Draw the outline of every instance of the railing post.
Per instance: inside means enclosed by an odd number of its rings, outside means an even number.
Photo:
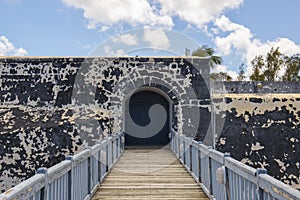
[[[106,145],[106,149],[105,147],[106,151],[106,172],[110,171],[109,170],[109,151],[108,153],[109,149],[109,140],[107,140]]]
[[[110,170],[114,162],[114,136],[112,136],[111,141],[111,161]]]
[[[125,149],[126,139],[126,136],[124,132],[123,134],[123,138],[122,149],[122,153]]]
[[[230,192],[229,179],[227,166],[226,168],[225,164],[225,159],[229,157],[230,157],[230,153],[226,152],[224,154],[223,166],[225,167],[225,186],[226,200],[230,200],[231,195]]]
[[[115,150],[115,163],[117,161],[118,157],[118,140],[119,136],[117,134],[115,137],[115,145],[114,150],[115,148],[114,152]]]
[[[177,155],[180,160],[180,142],[178,134],[176,138],[178,139],[176,139],[177,145]]]
[[[181,147],[182,149],[181,141],[179,135],[177,135],[177,145],[178,151],[177,149],[178,153],[178,158],[181,159]]]
[[[192,151],[193,145],[192,147],[193,142],[193,140],[190,145],[190,152],[189,150],[190,156],[190,169],[191,173],[193,169],[192,162]]]
[[[114,161],[114,142],[115,144],[114,139],[114,134],[111,139],[111,166],[110,167],[113,165]]]
[[[40,199],[43,200],[48,200],[48,190],[47,192],[48,186],[48,169],[44,167],[40,168],[36,171],[36,174],[44,174],[45,176],[45,182],[43,192],[41,192],[41,194]]]
[[[124,151],[125,143],[125,135],[126,134],[122,133],[121,140],[120,149],[121,153],[120,154]]]
[[[198,163],[199,167],[198,174],[198,180],[200,184],[202,182],[201,173],[202,169],[201,168],[201,161],[202,163],[201,159],[202,161],[201,154],[202,154],[200,149],[202,142],[203,141],[199,141],[198,144]]]
[[[107,170],[107,155],[106,150],[106,142],[105,142],[101,144],[104,145],[105,145],[105,146],[102,146],[101,149],[100,155],[101,167],[101,173],[100,182],[102,185],[104,176],[106,174]],[[104,169],[102,168],[104,165]]]
[[[98,162],[98,181],[100,185],[101,183],[101,154],[102,146],[100,141],[98,141],[97,144],[100,144],[100,148],[99,148],[97,160]]]
[[[119,134],[116,138],[116,148],[115,146],[116,150],[116,161],[119,157],[119,150],[118,152],[119,148],[119,137],[120,139]]]
[[[118,154],[117,158],[119,158],[121,154],[119,151],[121,146],[121,142],[122,136],[123,135],[119,134],[118,137],[117,150]]]
[[[169,137],[171,150],[172,151],[174,152],[173,149],[174,151],[173,146],[172,134],[173,133],[169,132],[168,137]]]
[[[68,192],[69,200],[71,200],[75,199],[74,194],[74,182],[73,184],[74,178],[74,174],[73,165],[74,159],[73,161],[73,156],[67,156],[66,159],[67,160],[71,162],[71,168],[69,172],[68,173],[68,181],[69,183],[68,188]]]
[[[174,136],[174,151],[177,158],[178,155],[178,148],[177,137],[175,133],[174,134],[173,138]]]
[[[176,137],[175,132],[173,137],[174,141],[174,151],[176,156],[178,156],[178,148],[177,135]]]
[[[121,135],[119,134],[118,136],[117,149],[116,151],[118,152],[118,157],[117,155],[118,160],[120,156],[121,155],[119,151],[121,142]]]
[[[91,147],[86,147],[85,149],[89,150],[88,165],[87,169],[88,171],[88,184],[87,182],[88,186],[88,194],[91,195],[92,186],[91,188],[92,183],[91,185],[92,178],[91,175],[92,177],[92,171],[91,173],[92,168],[91,165],[92,167],[91,151]]]
[[[263,190],[260,188],[259,183],[259,175],[262,174],[267,174],[267,170],[263,168],[258,168],[257,170],[256,168],[257,183],[256,182],[257,186],[257,198],[258,200],[262,200],[264,199]]]
[[[211,158],[208,152],[208,163],[209,167],[208,165],[209,173],[209,191],[210,195],[213,195],[214,194],[212,183],[212,175],[213,177],[212,172],[213,174],[212,169],[212,167]],[[208,149],[211,150],[212,150],[212,146],[208,146]]]
[[[186,142],[184,137],[183,140],[183,162],[185,166],[186,164],[186,153],[185,155],[186,147]]]
[[[173,133],[174,147],[173,145],[175,155],[177,156],[177,152],[178,154],[177,149],[177,139],[175,133]]]
[[[172,147],[174,154],[177,155],[176,148],[176,136],[174,132],[172,131],[171,130],[171,135],[172,145],[173,143]]]

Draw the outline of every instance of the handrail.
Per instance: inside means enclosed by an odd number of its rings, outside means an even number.
[[[57,200],[68,199],[72,200],[79,199],[89,199],[93,196],[97,189],[118,159],[124,151],[124,133],[120,134],[115,134],[109,137],[93,146],[86,149],[72,156],[67,156],[65,160],[49,168],[39,168],[34,176],[22,182],[4,193],[0,194],[0,199],[6,200],[15,199],[38,199]]]
[[[271,200],[275,199],[282,200],[289,199],[296,200],[300,200],[300,192],[295,189],[268,175],[266,169],[255,169],[244,164],[230,157],[229,153],[221,153],[203,144],[185,136],[172,132],[171,137],[171,149],[188,171],[211,199],[222,200],[253,200]],[[50,168],[38,168],[37,174],[0,195],[0,199],[49,199],[53,200],[68,199],[72,200],[79,199],[90,199],[94,194],[124,150],[124,134],[116,134],[98,143],[92,147],[86,149],[73,156],[67,156],[65,160]]]
[[[212,148],[185,136],[172,132],[171,135],[171,148],[173,152],[200,186],[210,199],[221,200],[276,200],[274,199],[283,200],[300,200],[300,191],[297,190],[268,175],[267,174],[267,170],[262,168],[255,169],[230,157],[230,154],[226,153],[222,153],[212,149]]]

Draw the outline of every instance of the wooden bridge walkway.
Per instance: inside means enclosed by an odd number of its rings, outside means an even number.
[[[169,148],[147,147],[126,147],[124,153],[109,174],[92,199],[94,200],[107,199],[119,199],[117,200],[126,199],[208,199],[208,198],[199,186],[173,154]]]
[[[113,199],[117,200],[128,199],[203,199],[209,199],[206,194],[212,199],[250,200],[255,199],[269,200],[278,199],[291,199],[300,200],[300,192],[266,174],[266,169],[254,169],[232,158],[225,154],[212,149],[205,145],[197,142],[192,139],[172,132],[171,144],[172,150],[168,148],[126,147],[124,152],[123,133],[108,138],[88,149],[84,150],[73,156],[68,156],[67,159],[50,168],[38,168],[37,174],[17,185],[4,193],[0,194],[0,199],[48,199],[55,200],[68,199],[72,200],[93,199]],[[194,180],[200,181],[205,194],[201,189]],[[225,177],[221,175],[217,181],[217,174],[226,172]],[[179,154],[183,162],[176,160]],[[222,182],[222,177],[227,179],[224,185]],[[190,170],[195,180],[190,175],[186,169]]]

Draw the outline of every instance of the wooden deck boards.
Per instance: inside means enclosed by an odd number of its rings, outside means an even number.
[[[120,200],[125,199],[203,199],[208,199],[208,198],[199,186],[172,153],[170,149],[166,148],[132,148],[128,147],[124,152],[120,159],[109,174],[92,199],[94,200],[107,199],[116,199]]]

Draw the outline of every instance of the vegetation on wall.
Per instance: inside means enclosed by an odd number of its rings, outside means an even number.
[[[276,48],[272,47],[269,52],[265,55],[258,55],[251,61],[252,73],[249,77],[251,81],[268,81],[266,82],[275,81],[300,81],[300,53],[292,56],[288,56],[280,52],[279,47]],[[214,49],[206,45],[202,45],[190,54],[190,49],[185,48],[185,55],[187,56],[210,57],[209,65],[213,69],[218,65],[222,65],[222,57],[215,55]],[[226,72],[211,73],[210,78],[212,80],[232,81],[234,79]],[[245,66],[243,62],[239,67],[238,75],[236,78],[237,81],[243,81],[247,78],[245,74]]]
[[[203,45],[199,47],[190,55],[194,56],[203,57],[210,57],[210,61],[209,64],[212,69],[214,69],[216,65],[221,65],[222,63],[222,58],[219,56],[215,55],[215,53],[214,49],[206,45]],[[227,74],[229,73],[225,72],[220,72],[216,73],[211,73],[210,75],[210,79],[213,80],[222,80],[231,81],[232,79],[232,77]],[[185,52],[187,52],[184,54],[188,55],[190,54],[190,50],[186,48]]]
[[[245,67],[243,62],[239,67],[239,73],[237,77],[237,81],[244,81],[246,77],[245,74]]]
[[[195,50],[192,54],[192,56],[205,57],[210,57],[210,61],[209,63],[211,68],[213,68],[217,65],[223,64],[222,63],[222,59],[221,57],[214,54],[215,52],[213,48],[207,46],[207,45],[203,45],[201,46]]]
[[[210,75],[210,79],[212,80],[219,81],[217,80],[228,81],[232,81],[232,77],[226,72],[219,72],[217,73],[211,73]]]
[[[277,47],[276,50],[273,46],[270,51],[264,56],[265,55],[259,55],[254,58],[251,62],[252,68],[253,69],[252,73],[250,77],[250,80],[255,81],[299,81],[300,79],[299,75],[300,67],[300,55],[298,54],[295,55],[290,57],[286,55],[281,53]]]

